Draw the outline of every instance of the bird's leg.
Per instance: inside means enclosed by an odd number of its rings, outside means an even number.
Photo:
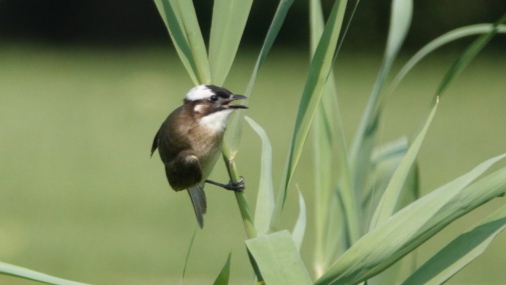
[[[236,192],[240,192],[244,191],[245,187],[244,178],[241,176],[238,182],[234,182],[230,180],[228,184],[224,184],[220,183],[210,180],[205,180],[206,183],[209,183],[214,185],[219,186],[227,190],[230,190]]]

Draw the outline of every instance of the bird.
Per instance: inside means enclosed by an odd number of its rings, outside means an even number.
[[[221,153],[223,141],[227,120],[234,110],[247,109],[247,105],[229,104],[234,101],[248,99],[243,95],[235,94],[225,88],[208,84],[192,87],[185,96],[182,105],[169,114],[154,137],[151,149],[151,157],[157,148],[165,169],[166,176],[172,189],[176,191],[188,190],[199,226],[203,229],[204,221],[203,216],[207,210],[207,204],[204,189],[205,182],[233,191],[243,191],[245,187],[243,176],[238,182],[230,181],[227,185],[207,179],[215,165]]]

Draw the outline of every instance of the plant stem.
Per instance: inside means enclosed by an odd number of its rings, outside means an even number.
[[[244,192],[235,192],[237,203],[239,207],[245,228],[248,239],[256,238],[257,234],[253,222],[250,209],[244,194]],[[240,179],[235,161],[236,152],[233,153],[231,152],[227,142],[225,141],[223,145],[223,151],[222,151],[225,163],[230,179],[234,182],[238,182]]]

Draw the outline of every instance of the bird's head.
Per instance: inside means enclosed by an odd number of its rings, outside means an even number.
[[[231,102],[248,98],[246,96],[235,94],[224,88],[213,85],[200,85],[191,89],[186,95],[184,99],[184,104],[186,108],[191,108],[191,110],[198,119],[199,124],[204,124],[212,128],[219,130],[224,130],[227,119],[232,112],[237,109],[247,109],[247,106],[235,104],[230,104]]]

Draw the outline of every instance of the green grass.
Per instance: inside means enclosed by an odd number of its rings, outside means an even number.
[[[171,284],[178,281],[190,239],[196,225],[187,195],[170,190],[157,155],[149,160],[149,149],[156,130],[171,110],[179,105],[186,91],[193,85],[176,54],[161,48],[106,51],[19,46],[0,47],[0,201],[0,260],[63,278],[96,284]],[[420,154],[422,192],[433,189],[467,171],[487,158],[504,152],[506,133],[501,130],[505,121],[504,70],[506,60],[489,51],[480,56],[452,85],[443,99]],[[273,145],[275,179],[280,182],[297,108],[307,74],[308,58],[306,53],[277,49],[270,55],[258,77],[248,115],[265,128]],[[205,229],[197,234],[186,274],[188,284],[211,283],[221,270],[229,252],[233,250],[231,284],[251,284],[252,273],[245,253],[244,230],[235,198],[232,194],[213,187],[207,187],[209,209]],[[455,58],[450,52],[425,61],[408,76],[388,102],[380,136],[382,143],[406,134],[413,138],[425,117],[432,96],[445,71]],[[347,136],[351,138],[371,89],[381,58],[369,53],[350,53],[345,50],[337,60],[336,75]],[[496,239],[486,253],[452,279],[449,283],[499,283],[506,278],[502,268],[506,261],[505,234]],[[253,210],[258,185],[260,140],[246,125],[237,164],[248,185],[246,195]],[[503,203],[498,200],[453,224],[418,250],[418,258],[423,261],[451,239],[453,231],[462,231],[491,212],[493,207]],[[234,65],[225,86],[238,93],[243,93],[256,57],[244,51]],[[302,190],[309,208],[313,208],[311,158],[304,153],[293,180]],[[285,217],[297,217],[297,195],[289,195],[286,207],[283,224],[290,225],[294,221]],[[212,176],[218,180],[228,180],[221,160]],[[0,283],[28,284],[32,282],[0,276]],[[303,244],[302,255],[307,259],[313,254]],[[312,240],[312,227],[305,237]]]

